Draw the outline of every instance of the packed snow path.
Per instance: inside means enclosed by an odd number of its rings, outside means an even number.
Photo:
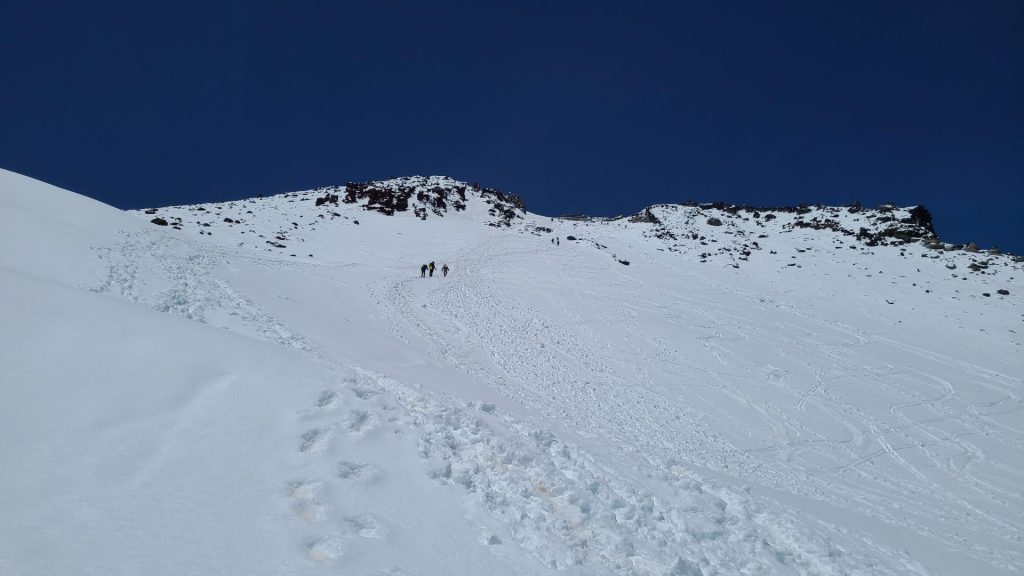
[[[950,351],[922,347],[910,331],[864,325],[859,315],[819,309],[775,291],[745,290],[680,267],[650,283],[632,269],[587,266],[587,253],[546,246],[525,254],[517,242],[498,240],[459,258],[458,278],[436,282],[400,281],[389,291],[393,311],[407,320],[402,328],[421,332],[437,353],[533,413],[572,428],[581,444],[598,437],[597,451],[606,451],[609,441],[622,453],[637,453],[656,470],[695,469],[739,488],[749,485],[835,525],[868,526],[878,542],[907,542],[903,534],[927,535],[929,554],[942,555],[945,547],[1009,572],[1022,564],[1022,460],[1021,379],[1013,374],[979,366]]]
[[[479,225],[487,208],[469,203],[466,213],[425,221],[367,214],[348,206],[314,221],[308,193],[215,206],[166,209],[173,222],[194,222],[201,236],[127,221],[98,209],[78,218],[111,226],[87,238],[38,235],[46,226],[16,228],[38,257],[0,260],[4,323],[20,329],[3,333],[4,362],[19,381],[2,389],[6,438],[0,531],[0,573],[179,573],[534,574],[1016,574],[1024,568],[1024,479],[1019,265],[993,276],[961,276],[970,255],[941,255],[917,245],[876,250],[812,230],[793,230],[765,240],[750,260],[704,256],[705,244],[668,243],[622,221],[577,222],[528,216],[503,229]],[[449,277],[419,278],[419,266],[430,259],[453,267]],[[1007,297],[980,296],[994,279],[1011,288]],[[28,419],[42,415],[55,424],[31,434]],[[727,222],[723,235],[748,236],[741,223]],[[71,347],[70,337],[88,333],[88,342]]]
[[[434,360],[411,372],[398,370],[388,356],[343,358],[378,374],[399,374],[400,388],[414,379],[432,395],[443,394],[437,411],[462,410],[461,404],[494,406],[502,426],[529,440],[540,433],[574,453],[570,471],[549,455],[522,475],[535,480],[514,485],[515,470],[485,465],[500,457],[489,451],[471,458],[449,445],[459,436],[448,431],[447,465],[437,478],[450,481],[451,466],[487,471],[484,479],[464,472],[459,483],[488,518],[504,519],[505,540],[521,546],[548,567],[599,566],[614,573],[662,573],[682,559],[705,558],[702,571],[734,571],[751,562],[769,571],[817,571],[814,561],[842,573],[868,568],[871,558],[887,560],[870,570],[917,571],[916,557],[938,559],[934,572],[982,562],[1011,574],[1021,564],[1022,496],[1016,487],[1022,475],[1021,380],[1012,359],[982,367],[968,360],[980,347],[958,348],[953,336],[921,343],[920,335],[951,330],[939,313],[906,313],[894,320],[884,297],[867,302],[871,262],[862,251],[845,260],[818,257],[810,271],[782,270],[833,291],[828,279],[846,276],[855,310],[834,306],[836,294],[807,293],[765,272],[753,281],[726,267],[699,268],[651,249],[646,240],[611,226],[576,224],[571,229],[588,241],[555,246],[541,238],[487,229],[405,241],[445,246],[454,270],[449,277],[419,278],[417,261],[402,258],[402,244],[390,245],[398,265],[369,265],[356,259],[312,265],[234,254],[232,262],[308,271],[353,302],[366,298],[348,291],[366,289],[369,315],[383,320],[394,340]],[[277,319],[254,304],[258,297],[231,300],[230,282],[187,273],[211,285],[204,296],[183,301],[231,303],[227,315],[242,318],[254,334],[312,352],[317,338],[304,336],[303,319]],[[543,522],[522,520],[536,503],[481,496],[482,487],[496,483],[513,492],[551,501]],[[642,510],[647,498],[666,519],[659,530],[646,531],[608,510]],[[462,383],[440,384],[430,373],[436,361],[463,375]],[[801,529],[782,538],[772,534],[794,514],[805,514]],[[735,507],[695,506],[690,500],[706,493]],[[613,499],[602,502],[593,486],[618,486]],[[630,254],[630,268],[606,259],[611,250]],[[172,304],[191,283],[172,270],[180,289],[170,291]],[[764,549],[735,554],[750,537],[764,543]],[[278,285],[274,298],[302,302],[303,298]],[[510,449],[475,439],[470,444],[503,453]],[[557,502],[547,491],[556,485],[572,505]],[[316,355],[333,359],[332,344],[323,341]],[[893,289],[901,301],[910,298],[906,284]],[[844,266],[863,267],[864,277],[854,278]]]
[[[397,500],[377,484],[383,478],[407,478],[410,472],[389,462],[397,451],[423,459],[422,478],[463,493],[464,507],[480,532],[472,541],[480,546],[516,545],[536,560],[531,572],[554,569],[615,574],[711,574],[732,572],[865,573],[878,549],[865,550],[860,542],[836,543],[827,526],[807,525],[793,510],[767,504],[740,491],[721,487],[691,470],[683,459],[671,460],[662,468],[649,440],[622,432],[659,424],[646,419],[645,397],[636,398],[635,422],[617,410],[618,450],[587,451],[558,437],[565,421],[577,427],[583,440],[601,432],[600,426],[578,424],[564,403],[560,413],[538,418],[528,415],[540,406],[529,387],[538,375],[513,372],[493,385],[509,398],[521,400],[520,418],[486,403],[429,392],[427,396],[380,374],[352,370],[246,298],[217,275],[217,265],[243,266],[247,260],[267,273],[267,261],[252,262],[246,253],[212,252],[196,244],[169,243],[158,235],[130,234],[116,250],[102,254],[110,273],[97,289],[188,319],[215,324],[308,353],[344,376],[321,392],[312,406],[297,415],[310,426],[296,440],[295,470],[308,470],[283,484],[295,519],[320,530],[301,530],[295,545],[310,561],[346,564],[358,553],[372,555],[409,537],[398,519],[382,520],[366,509],[362,494]],[[424,281],[417,277],[400,279],[387,292],[383,315],[393,314],[391,327],[401,333],[401,324],[416,319],[399,295],[415,296]],[[415,328],[438,344],[447,361],[470,372],[475,383],[492,381],[487,369],[459,357],[467,342],[444,345],[444,337],[434,334],[427,321]],[[514,361],[525,352],[495,337],[515,331],[518,341],[538,337],[535,331],[501,323],[497,332],[476,334],[495,357],[507,353]],[[459,261],[471,266],[509,256],[497,240],[464,252]],[[572,349],[577,362],[594,365],[598,373],[613,374],[612,369],[567,332],[558,334]],[[145,287],[131,261],[158,267],[169,288]],[[514,302],[508,295],[489,306],[482,291],[466,306],[486,315]],[[461,283],[453,277],[431,279],[458,290],[483,289],[470,275]],[[354,441],[356,454],[379,453],[390,455],[376,461],[339,458]],[[503,318],[538,316],[536,311],[514,310]],[[462,329],[481,328],[470,316]],[[886,556],[899,559],[899,553],[880,545]],[[544,250],[529,250],[518,256],[534,257]],[[875,565],[873,572],[896,570]],[[415,447],[400,437],[415,438]],[[426,294],[445,294],[443,288]]]

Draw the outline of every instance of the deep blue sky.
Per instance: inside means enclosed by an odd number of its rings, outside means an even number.
[[[0,8],[0,166],[126,208],[211,201],[400,175],[445,174],[520,194],[531,211],[549,215],[579,212],[601,215],[632,213],[651,203],[693,199],[766,205],[807,203],[926,204],[943,239],[1024,251],[1024,1],[749,2],[506,2],[259,2],[61,2],[6,0]]]

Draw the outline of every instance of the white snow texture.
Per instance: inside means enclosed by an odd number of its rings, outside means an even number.
[[[905,208],[854,211],[824,207],[756,213],[695,205],[657,205],[635,219],[554,219],[507,207],[501,198],[438,176],[380,183],[413,190],[408,210],[382,215],[366,200],[314,203],[330,189],[221,203],[125,212],[11,172],[0,173],[0,576],[202,574],[511,575],[1024,574],[1024,433],[1021,341],[1024,268],[1013,256],[962,250],[927,240],[876,244],[841,230],[876,232],[911,213]],[[431,204],[428,193],[437,187],[466,189],[464,208]],[[420,265],[434,260],[434,277],[420,278]]]

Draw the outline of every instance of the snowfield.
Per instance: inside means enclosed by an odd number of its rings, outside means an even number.
[[[0,174],[0,575],[135,574],[583,575],[966,574],[1010,575],[1024,573],[1024,353],[1024,265],[1016,257],[943,245],[926,233],[922,212],[904,208],[809,207],[758,211],[718,205],[656,205],[630,219],[551,218],[524,212],[510,197],[440,177],[395,179],[347,196],[343,187],[220,203],[125,212],[10,172]],[[422,263],[449,264],[449,276],[419,277]]]

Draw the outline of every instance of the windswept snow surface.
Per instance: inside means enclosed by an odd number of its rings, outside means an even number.
[[[1022,264],[1007,256],[905,245],[875,247],[838,232],[794,226],[802,215],[780,212],[771,219],[695,206],[652,206],[650,222],[554,219],[525,213],[494,226],[494,200],[469,191],[465,210],[411,210],[386,217],[356,204],[313,204],[322,191],[128,214],[11,173],[0,171],[0,511],[0,574],[588,574],[691,575],[764,574],[1020,574],[1024,567],[1024,421],[1022,414]],[[876,230],[875,214],[817,207],[812,214],[848,230]],[[449,277],[420,278],[419,266],[431,260],[451,265]],[[427,190],[453,182],[433,176],[400,181]]]

